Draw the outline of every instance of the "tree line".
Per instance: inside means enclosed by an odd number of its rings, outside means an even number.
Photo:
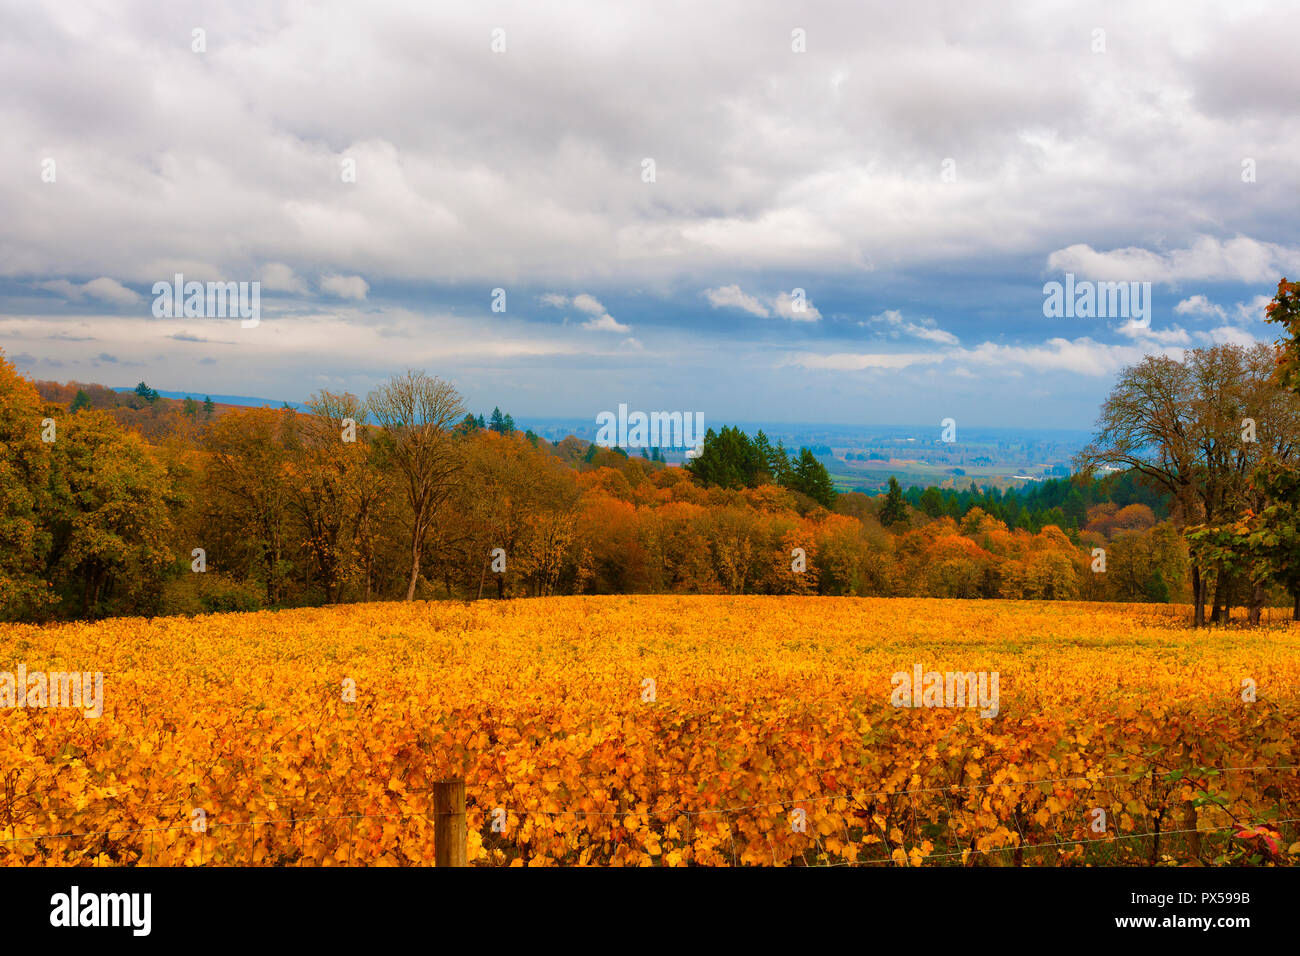
[[[1192,602],[1195,622],[1226,621],[1235,606],[1257,621],[1264,606],[1289,603],[1300,618],[1300,497],[1294,284],[1283,284],[1269,316],[1293,329],[1280,348],[1227,346],[1147,359],[1123,372],[1101,411],[1094,442],[1079,457],[1076,476],[1019,489],[901,489],[894,480],[884,495],[839,492],[811,447],[793,452],[735,428],[709,429],[699,453],[682,467],[569,438],[551,444],[495,408],[490,418],[469,413],[454,385],[416,370],[395,376],[365,398],[322,390],[301,413],[291,408],[241,408],[165,400],[143,383],[127,396],[101,387],[28,382],[0,357],[0,619],[22,620],[214,611],[394,599],[654,592],[1068,599]]]

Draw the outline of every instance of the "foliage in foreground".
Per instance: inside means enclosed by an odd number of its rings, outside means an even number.
[[[0,626],[0,658],[41,669],[103,670],[106,704],[98,720],[66,710],[0,710],[0,864],[415,865],[433,861],[430,783],[455,775],[467,781],[470,861],[479,864],[968,865],[1121,863],[1295,863],[1300,812],[1300,630],[1273,613],[1260,630],[1190,630],[1185,606],[804,598],[578,597],[512,602],[384,604],[192,618],[125,619],[47,627]],[[890,675],[917,665],[928,671],[998,671],[999,713],[985,720],[975,710],[894,708]],[[1105,833],[1090,828],[1094,808],[1107,811]],[[206,812],[206,831],[192,830],[196,808]],[[1242,700],[1247,678],[1258,688],[1256,701]],[[791,827],[797,809],[804,811],[805,833]],[[346,681],[355,681],[355,703],[343,700]]]

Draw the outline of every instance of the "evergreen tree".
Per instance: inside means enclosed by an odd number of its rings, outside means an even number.
[[[886,499],[880,511],[879,518],[882,525],[889,526],[905,521],[907,517],[907,510],[901,488],[895,476],[890,475]]]
[[[79,389],[76,394],[70,408],[70,412],[74,413],[91,407],[91,402],[87,393],[83,390]]]
[[[944,508],[943,495],[937,487],[929,486],[919,497],[919,508],[928,516],[932,518],[939,518],[943,513]]]
[[[776,448],[768,459],[768,470],[776,483],[783,484],[790,472],[791,467],[788,453],[785,448],[782,440],[778,440]]]
[[[211,419],[215,410],[215,404],[210,396],[206,396],[203,405],[206,419]]]
[[[706,432],[701,453],[698,457],[688,460],[685,467],[694,478],[706,487],[719,486],[726,488],[757,487],[766,471],[766,467],[760,460],[756,445],[743,431],[731,426],[725,426],[717,433],[711,428]]]
[[[1008,530],[1014,530],[1017,526],[1021,519],[1022,510],[1018,500],[1015,495],[1008,495],[1002,507],[1002,520],[1006,523]]]
[[[760,429],[756,435],[754,443],[760,468],[766,476],[766,481],[775,481],[775,475],[773,469],[775,451],[765,433]]]
[[[827,508],[833,507],[836,495],[828,470],[816,457],[810,448],[802,448],[797,463],[789,473],[787,487],[807,495],[815,501]]]
[[[1066,496],[1062,505],[1062,511],[1066,519],[1073,528],[1081,528],[1087,524],[1087,507],[1082,495],[1077,487],[1072,487]]]

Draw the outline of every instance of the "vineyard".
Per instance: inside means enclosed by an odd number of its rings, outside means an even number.
[[[1292,864],[1300,861],[1300,629],[1275,610],[1262,629],[1190,629],[1188,607],[1156,605],[786,597],[637,597],[369,605],[50,626],[0,625],[0,670],[103,672],[103,713],[97,719],[72,708],[12,707],[0,711],[0,863],[11,865],[427,865],[434,861],[430,785],[452,777],[466,782],[469,863],[477,865],[879,865]],[[895,707],[893,674],[928,671],[997,674],[997,715],[983,718],[978,707]]]

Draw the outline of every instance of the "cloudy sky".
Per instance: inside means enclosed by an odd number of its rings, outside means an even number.
[[[912,424],[1088,428],[1117,370],[1149,353],[1277,337],[1261,318],[1280,278],[1300,275],[1300,71],[1295,68],[1296,6],[1288,2],[1025,3],[987,14],[969,2],[850,3],[724,2],[516,3],[22,3],[0,0],[0,348],[30,377],[298,400],[321,388],[361,393],[411,365],[453,380],[476,411],[499,404],[519,417],[586,417],[613,407],[703,411],[707,420]],[[153,284],[185,280],[261,282],[261,323],[249,329],[229,317],[156,318]],[[1079,282],[1151,282],[1151,317],[1044,316],[1044,285],[1069,274]]]

